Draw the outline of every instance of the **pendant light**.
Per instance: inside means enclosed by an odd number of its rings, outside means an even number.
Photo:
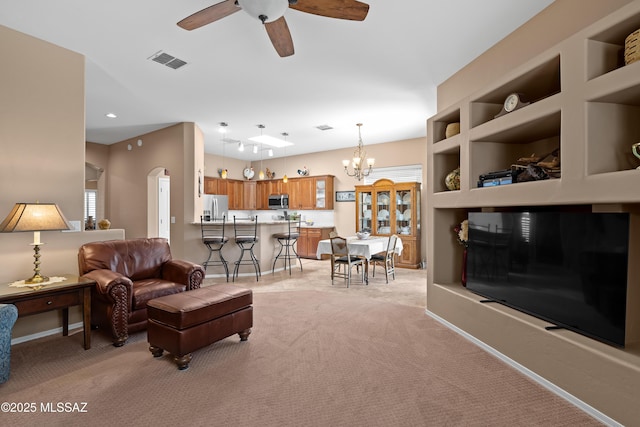
[[[228,173],[227,169],[225,167],[225,144],[224,137],[227,131],[227,126],[229,125],[225,122],[221,122],[220,125],[219,131],[222,135],[221,139],[222,145],[222,168],[220,174],[221,178],[223,179],[227,179]]]
[[[288,178],[286,174],[286,145],[284,148],[284,168],[283,183],[287,183],[288,182]],[[286,141],[288,134],[289,133],[284,132],[280,135],[284,136],[285,140]]]
[[[260,146],[260,170],[258,176],[259,180],[264,180],[265,176],[264,170],[263,167],[263,152],[262,143]]]

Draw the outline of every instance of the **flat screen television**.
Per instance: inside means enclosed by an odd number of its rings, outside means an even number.
[[[497,302],[550,322],[550,328],[565,328],[612,345],[625,346],[625,334],[629,224],[629,213],[556,212],[471,212],[469,216],[469,227],[467,263],[467,289],[486,298],[488,302]]]

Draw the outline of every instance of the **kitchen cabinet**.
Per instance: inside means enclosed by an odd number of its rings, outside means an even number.
[[[263,210],[269,209],[268,204],[268,199],[269,195],[274,194],[279,194],[283,193],[282,189],[283,183],[281,179],[279,180],[262,180],[256,181],[257,186],[256,191],[256,209]]]
[[[319,240],[328,239],[330,232],[334,230],[334,227],[300,227],[300,235],[297,244],[296,250],[299,256],[303,258],[307,258],[316,259],[316,254]]]
[[[251,210],[256,209],[257,184],[256,181],[243,181],[243,200],[242,204],[244,210],[249,209]]]
[[[204,177],[204,193],[207,194],[221,194],[219,191],[219,186],[218,184],[220,180],[216,178],[210,177]]]
[[[286,184],[281,179],[277,180],[269,180],[257,181],[256,199],[256,209],[268,209],[268,196],[271,194],[280,194],[284,193],[289,195],[289,210],[330,210],[334,208],[333,200],[334,176],[330,175],[323,176],[290,178]]]
[[[204,194],[228,195],[229,199],[229,209],[234,210],[268,210],[268,197],[272,194],[289,194],[289,210],[307,210],[324,209],[329,210],[333,209],[333,192],[334,176],[330,175],[325,176],[290,178],[286,184],[281,179],[273,180],[241,180],[204,177]]]
[[[420,182],[410,182],[396,183],[387,179],[380,179],[371,185],[355,186],[356,192],[356,231],[368,231],[373,235],[379,235],[388,236],[396,233],[403,242],[403,250],[396,263],[397,267],[418,268],[421,262],[420,211]]]
[[[204,184],[205,194],[228,195],[228,208],[231,210],[254,209],[250,207],[245,208],[244,187],[245,181],[240,180],[205,177]]]
[[[227,194],[229,202],[229,210],[240,210],[244,209],[243,203],[244,201],[244,181],[238,180],[227,180]]]

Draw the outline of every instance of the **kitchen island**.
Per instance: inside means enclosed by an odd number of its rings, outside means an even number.
[[[262,274],[271,274],[273,262],[280,248],[278,241],[272,237],[276,233],[288,232],[288,222],[284,220],[258,220],[257,233],[258,241],[254,247],[254,253],[259,262]],[[319,236],[327,234],[334,228],[330,226],[309,226],[302,222],[301,238],[296,245],[296,252],[299,247],[306,253],[312,253],[315,259],[315,246],[318,241],[313,242],[306,238],[307,235]],[[234,239],[234,225],[233,220],[225,222],[225,235],[229,240],[222,249],[222,255],[229,264],[230,278],[232,275],[235,261],[240,257],[240,250]],[[210,266],[206,272],[206,277],[225,277],[224,268],[220,266]],[[252,276],[256,274],[251,265],[240,265],[239,276]],[[208,258],[208,250],[205,245],[201,244],[201,260],[196,262],[202,263]],[[279,262],[276,266],[275,271],[283,270],[284,262]],[[194,222],[193,225],[200,227],[200,222]],[[213,224],[217,222],[209,221],[204,224]],[[308,246],[314,244],[314,249]],[[251,221],[241,220],[246,223]]]

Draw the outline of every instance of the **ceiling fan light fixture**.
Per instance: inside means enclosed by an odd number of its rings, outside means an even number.
[[[251,16],[264,23],[272,22],[282,17],[289,6],[289,0],[238,0],[238,4]]]

